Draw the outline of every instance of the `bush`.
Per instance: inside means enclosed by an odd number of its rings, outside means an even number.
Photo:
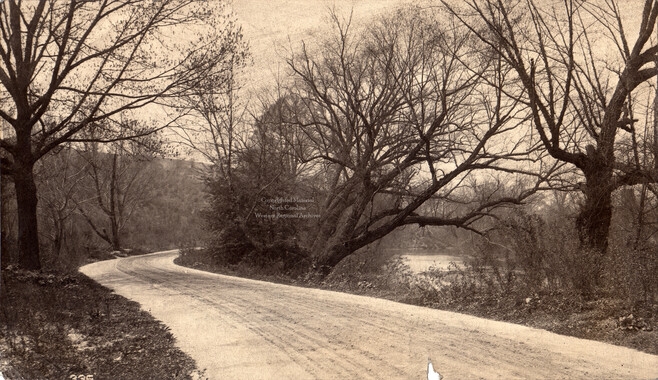
[[[603,283],[608,294],[617,298],[626,300],[633,305],[644,304],[650,305],[655,304],[658,300],[658,248],[656,247],[647,247],[643,249],[633,249],[626,247],[613,244],[610,248],[604,264],[605,265]]]
[[[499,292],[510,292],[514,286],[525,289],[529,292],[539,292],[572,291],[588,296],[594,295],[600,283],[600,258],[593,252],[580,250],[578,241],[573,224],[567,220],[547,222],[538,216],[524,213],[517,213],[504,219],[497,229],[481,242],[479,249],[475,251],[472,260],[466,262],[472,272],[479,276],[481,282]]]
[[[213,264],[218,265],[235,265],[241,262],[246,255],[256,247],[250,242],[242,228],[235,224],[228,222],[227,226],[218,232],[216,236],[212,237],[209,243],[209,248],[213,260]]]
[[[612,245],[606,255],[602,257],[598,253],[580,249],[573,227],[569,222],[548,222],[534,215],[518,213],[501,220],[498,228],[480,241],[469,257],[461,266],[453,265],[450,271],[430,270],[421,275],[415,287],[414,297],[430,300],[442,297],[450,299],[477,299],[481,302],[494,302],[498,299],[525,299],[536,295],[561,294],[566,297],[590,299],[609,298],[621,300],[630,305],[644,304],[649,305],[656,303],[658,291],[658,256],[655,247],[642,250],[633,250],[621,245]]]

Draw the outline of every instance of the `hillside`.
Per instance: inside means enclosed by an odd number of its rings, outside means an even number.
[[[156,159],[147,164],[147,172],[153,173],[153,181],[152,192],[149,198],[127,226],[126,242],[136,246],[144,246],[150,249],[164,249],[175,248],[182,244],[191,243],[199,238],[203,228],[202,212],[206,206],[202,180],[200,178],[201,164],[192,161],[177,159]]]
[[[201,238],[204,223],[201,212],[206,208],[204,188],[201,176],[202,165],[193,161],[174,159],[155,158],[150,160],[128,160],[125,168],[134,174],[139,186],[127,195],[133,199],[124,212],[120,235],[122,248],[138,252],[174,248],[190,244],[196,244]],[[65,154],[60,153],[44,159],[37,173],[37,185],[39,189],[39,215],[40,243],[45,254],[42,260],[47,266],[72,269],[91,259],[103,257],[113,249],[94,230],[87,219],[88,217],[100,233],[112,230],[109,218],[99,206],[87,163],[77,153]],[[3,177],[2,208],[2,265],[6,266],[17,258],[11,256],[16,251],[17,221],[13,185]],[[108,188],[109,170],[101,165],[99,182],[103,189]],[[107,160],[109,155],[100,154],[100,161]],[[59,243],[60,249],[54,248]]]

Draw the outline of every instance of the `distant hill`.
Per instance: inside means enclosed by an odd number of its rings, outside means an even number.
[[[147,167],[145,171],[153,178],[153,193],[131,220],[126,229],[126,240],[129,244],[158,249],[177,248],[180,244],[193,243],[201,237],[204,221],[202,217],[202,212],[206,207],[206,202],[203,182],[200,176],[201,172],[204,168],[204,164],[193,161],[178,159],[156,159],[146,163]]]
[[[151,251],[177,248],[181,246],[196,245],[203,240],[204,228],[203,212],[206,208],[206,196],[201,174],[205,164],[187,160],[156,158],[148,161],[138,160],[140,176],[148,182],[142,189],[146,194],[127,222],[121,235],[121,247],[141,251]],[[40,241],[47,265],[74,266],[101,252],[107,252],[111,250],[108,244],[94,233],[82,214],[76,208],[74,198],[81,202],[99,229],[111,230],[105,215],[96,209],[95,194],[84,176],[69,177],[70,173],[82,173],[85,163],[78,154],[66,154],[62,151],[59,156],[49,155],[40,162],[36,177],[39,194],[39,223]],[[2,254],[12,258],[16,250],[17,220],[14,189],[10,179],[2,177]],[[56,258],[51,255],[55,229],[52,204],[60,205],[64,203],[61,190],[70,188],[74,189],[64,212],[68,216],[63,220],[65,233],[61,239],[62,247]]]

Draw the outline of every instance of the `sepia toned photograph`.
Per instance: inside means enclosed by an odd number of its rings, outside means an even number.
[[[99,380],[406,379],[413,380],[524,379],[658,379],[658,0],[0,0],[0,380]]]

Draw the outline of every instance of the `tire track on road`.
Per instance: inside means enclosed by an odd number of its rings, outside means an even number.
[[[251,298],[245,298],[238,295],[233,295],[230,302],[219,302],[202,295],[198,290],[187,284],[171,278],[171,272],[164,270],[148,268],[150,273],[156,271],[169,277],[168,281],[163,281],[151,275],[139,271],[120,269],[128,274],[142,276],[150,281],[185,294],[202,302],[214,308],[219,308],[230,313],[229,319],[238,320],[269,343],[285,351],[293,360],[297,358],[296,362],[303,365],[307,370],[317,373],[318,366],[323,370],[335,373],[337,367],[343,369],[339,374],[345,378],[353,378],[357,376],[363,376],[362,370],[369,361],[356,362],[349,355],[343,354],[337,349],[340,345],[332,344],[325,340],[319,339],[311,335],[319,332],[301,323],[295,324],[295,328],[285,327],[280,323],[286,320],[285,315],[278,310],[254,303]],[[312,315],[304,315],[296,318],[297,322],[311,319]],[[277,316],[278,320],[268,321],[263,315]],[[398,376],[404,376],[403,372],[392,366]],[[256,306],[265,312],[252,313]],[[276,305],[284,306],[286,302],[279,300]],[[304,355],[303,352],[312,352],[312,355]],[[267,329],[258,326],[268,325]],[[370,353],[369,358],[373,359],[374,355]],[[307,331],[302,332],[299,328],[303,328]],[[366,378],[376,378],[371,375]],[[382,361],[381,365],[388,365]],[[292,352],[288,347],[293,347]]]
[[[253,302],[253,298],[245,298],[233,293],[232,299],[241,301],[240,303],[232,302],[219,303],[198,294],[198,286],[205,290],[215,290],[217,285],[209,286],[205,282],[196,283],[197,289],[185,281],[186,276],[160,268],[144,265],[139,270],[131,269],[127,273],[137,277],[141,276],[151,282],[176,290],[213,307],[220,307],[231,313],[232,320],[239,320],[252,331],[269,343],[285,352],[293,360],[315,375],[319,366],[324,371],[336,372],[336,365],[343,370],[339,373],[343,378],[350,378],[358,374],[359,366],[347,355],[336,355],[324,346],[328,343],[323,340],[313,338],[309,333],[323,334],[323,330],[315,330],[300,324],[296,325],[297,329],[282,329],[277,322],[271,323],[268,330],[257,326],[268,321],[264,320],[255,321],[244,316],[254,314],[249,312],[257,305],[262,309],[266,309],[269,315],[285,316],[280,310],[266,307],[264,302],[268,297],[260,297],[259,302]],[[442,358],[459,362],[476,363],[508,372],[516,376],[522,377],[517,369],[518,363],[529,360],[528,351],[515,351],[511,357],[507,351],[492,354],[491,349],[481,347],[490,347],[490,342],[482,339],[473,339],[472,335],[478,335],[479,331],[473,331],[467,340],[457,338],[450,341],[452,348],[445,345],[446,340],[435,342],[415,337],[416,345],[433,345],[442,352]],[[332,316],[347,321],[353,331],[363,331],[365,326],[375,328],[378,334],[383,332],[394,336],[403,334],[404,331],[389,326],[396,326],[395,319],[388,316],[378,315],[372,316],[384,322],[376,323],[360,318],[354,318],[356,309],[344,308],[332,308]],[[320,300],[297,298],[285,291],[279,291],[276,295],[277,305],[299,310],[306,310],[312,313],[323,309],[324,305]],[[375,353],[356,348],[360,355],[389,368],[397,376],[404,376],[405,372]],[[223,278],[223,289],[240,289],[239,293],[258,291],[257,287],[249,285],[238,286]],[[569,377],[569,375],[554,371],[548,372],[536,369],[536,376],[548,378]],[[474,370],[470,367],[467,371],[478,378],[486,378],[491,376],[491,372]],[[305,355],[300,352],[308,351],[308,345],[318,348],[311,351],[319,355]],[[538,362],[546,362],[546,355],[531,355]],[[401,345],[394,344],[400,340],[393,340],[391,347],[401,350],[406,348]],[[289,337],[295,335],[302,337],[306,340],[291,341]],[[358,340],[366,341],[370,337],[359,333]],[[146,273],[156,274],[169,279],[165,281]],[[515,364],[508,364],[502,359],[512,360]],[[302,333],[299,327],[305,327],[307,331]],[[350,363],[350,368],[340,363]],[[588,371],[584,370],[581,375],[586,376]],[[310,316],[297,318],[307,320]],[[327,362],[335,364],[330,367]],[[337,343],[348,343],[344,340]],[[369,367],[363,364],[363,368]]]
[[[92,264],[80,270],[122,294],[135,299],[169,325],[182,346],[208,371],[210,378],[333,379],[424,378],[427,356],[431,357],[436,367],[447,379],[505,378],[562,379],[593,378],[645,379],[658,377],[658,357],[600,343],[565,337],[519,326],[359,296],[248,280],[211,274],[177,266],[172,263],[175,253],[168,252]]]

